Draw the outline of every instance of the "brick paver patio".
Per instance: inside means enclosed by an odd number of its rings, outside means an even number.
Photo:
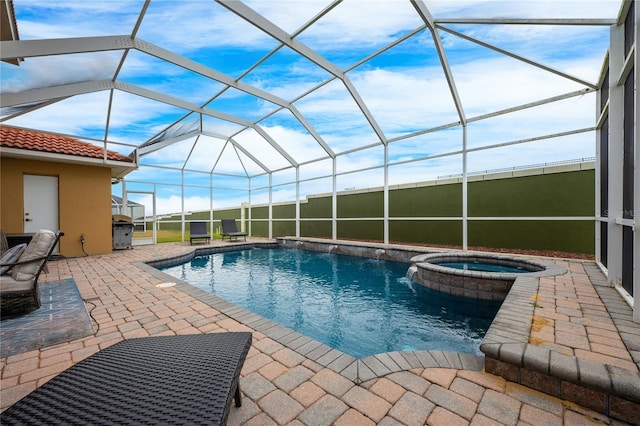
[[[51,263],[43,280],[52,281],[73,278],[95,322],[93,335],[66,343],[1,358],[1,409],[6,408],[57,374],[86,357],[123,339],[157,335],[243,331],[253,331],[253,344],[242,372],[243,407],[232,407],[229,425],[427,425],[549,425],[626,424],[579,405],[555,398],[488,373],[464,369],[440,368],[412,368],[369,379],[359,384],[222,312],[177,287],[156,287],[161,281],[146,268],[140,268],[136,262],[187,253],[194,248],[187,243],[171,243],[152,246],[141,246],[111,254],[59,260]],[[598,294],[589,283],[581,261],[562,261],[570,272],[559,279],[545,278],[540,285],[542,291],[535,310],[531,339],[561,352],[609,363],[637,372],[637,358],[640,348],[628,348],[601,305]],[[639,417],[625,419],[630,423],[640,423]],[[584,319],[577,323],[570,321],[579,314]],[[639,338],[631,327],[631,339]],[[575,302],[561,296],[571,294]]]

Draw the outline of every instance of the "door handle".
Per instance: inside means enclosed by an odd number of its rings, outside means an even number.
[[[33,219],[27,218],[26,217],[25,222],[33,221]]]

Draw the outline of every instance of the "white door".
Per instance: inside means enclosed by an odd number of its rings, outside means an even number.
[[[58,181],[57,177],[33,175],[24,175],[23,181],[24,185],[24,233],[34,233],[42,229],[47,229],[56,232],[59,227]]]

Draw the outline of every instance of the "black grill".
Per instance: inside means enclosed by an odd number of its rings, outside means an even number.
[[[113,250],[122,249],[132,249],[132,241],[134,225],[130,217],[123,215],[112,215],[112,230]]]

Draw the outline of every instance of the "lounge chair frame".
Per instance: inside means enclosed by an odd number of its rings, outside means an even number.
[[[236,241],[239,236],[244,237],[244,241],[246,241],[247,232],[238,231],[235,219],[221,219],[222,231],[222,240],[224,241],[225,237],[229,239],[230,242],[233,237]]]
[[[211,237],[206,228],[206,222],[190,222],[190,235],[189,239],[190,241],[190,245],[192,245],[194,240],[200,240],[204,239],[206,243],[210,242]]]
[[[36,262],[40,262],[37,270],[32,279],[27,281],[33,281],[29,288],[18,290],[6,290],[0,289],[0,304],[1,316],[3,317],[20,313],[25,313],[32,310],[38,309],[41,305],[38,281],[40,275],[46,268],[47,263],[64,232],[58,231],[53,242],[45,255],[24,261],[19,260],[16,262],[2,264],[2,266],[13,266]],[[3,275],[0,279],[0,283],[4,280],[13,280],[13,278]]]

